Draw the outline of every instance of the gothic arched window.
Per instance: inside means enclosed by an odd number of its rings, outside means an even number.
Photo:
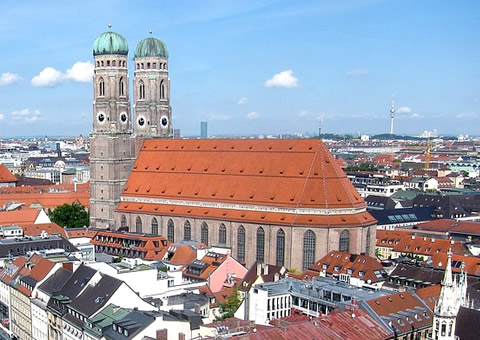
[[[219,228],[219,236],[218,240],[219,244],[224,245],[226,244],[226,228],[224,224],[222,223]]]
[[[151,234],[152,233],[154,235],[159,235],[158,224],[158,222],[156,218],[154,217],[152,220],[151,224],[152,230]]]
[[[124,89],[124,79],[125,78],[121,77],[119,83],[119,95],[121,96],[125,96]]]
[[[122,215],[121,218],[121,227],[124,231],[127,227],[127,220],[125,215]]]
[[[208,226],[206,222],[203,222],[201,226],[201,242],[206,245],[208,245]]]
[[[165,87],[163,79],[160,84],[160,97],[161,99],[165,99]]]
[[[349,241],[350,237],[349,236],[349,232],[346,230],[345,230],[341,232],[339,240],[339,249],[340,251],[349,252]]]
[[[370,230],[371,229],[367,228],[366,241],[366,255],[369,255],[370,253],[370,241],[371,239]]]
[[[174,223],[172,219],[169,219],[167,223],[167,238],[170,242],[174,243],[175,242],[174,237]]]
[[[257,233],[256,246],[257,244],[256,251],[256,261],[264,263],[265,234],[264,230],[261,226],[257,229]]]
[[[142,221],[140,217],[138,216],[137,215],[136,222],[136,232],[138,233],[142,233]]]
[[[276,252],[276,265],[279,266],[283,266],[284,264],[285,244],[285,234],[284,232],[281,228],[277,233]]]
[[[189,221],[187,220],[184,225],[184,240],[189,241],[191,240],[191,225]]]
[[[140,81],[139,86],[139,99],[145,99],[145,86],[143,81]]]
[[[100,78],[99,83],[99,96],[105,96],[105,86],[103,78]]]
[[[305,270],[307,269],[314,263],[315,259],[316,237],[314,232],[310,230],[309,230],[304,233],[303,247],[303,258],[302,269]]]
[[[241,226],[238,228],[237,237],[237,260],[241,261],[245,261],[245,230],[243,226]]]

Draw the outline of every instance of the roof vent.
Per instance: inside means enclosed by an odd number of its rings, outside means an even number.
[[[174,171],[176,167],[175,165],[172,165],[171,170]]]
[[[251,200],[252,199],[253,199],[255,195],[255,192],[251,192],[249,196]]]
[[[299,170],[299,174],[302,175],[304,174],[304,170],[303,168],[300,172]]]
[[[280,174],[284,174],[284,169],[282,169],[281,171],[280,169]]]

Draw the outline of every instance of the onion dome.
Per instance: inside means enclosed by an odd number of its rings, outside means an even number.
[[[168,58],[168,50],[166,44],[162,41],[156,38],[150,37],[144,39],[137,44],[134,55],[134,58],[143,57],[157,57]],[[152,31],[149,32],[152,34]]]
[[[118,54],[121,55],[128,55],[128,44],[125,38],[121,35],[115,32],[108,31],[99,35],[96,39],[93,45],[93,56],[102,55]]]

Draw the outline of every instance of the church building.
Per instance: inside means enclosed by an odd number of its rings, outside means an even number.
[[[133,91],[134,95],[133,118],[130,112],[127,65],[128,45],[122,35],[110,31],[100,34],[94,44],[95,71],[94,80],[94,120],[91,138],[91,225],[102,228],[119,229],[164,236],[171,242],[194,240],[213,246],[228,248],[233,256],[249,266],[256,261],[303,270],[333,249],[352,253],[374,255],[376,221],[366,210],[366,205],[324,144],[318,139],[284,139],[270,140],[234,139],[172,139],[172,130],[168,68],[168,53],[165,43],[152,37],[142,40],[135,49]]]

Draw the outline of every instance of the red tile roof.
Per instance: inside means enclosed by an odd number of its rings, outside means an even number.
[[[208,218],[294,225],[370,225],[376,223],[369,213],[354,209],[366,207],[364,202],[321,140],[177,140],[159,139],[145,141],[125,187],[122,197],[125,202],[121,203],[118,210],[128,212],[145,212],[157,214],[194,216]],[[350,209],[350,215],[329,214],[319,215],[308,215],[267,211],[256,211],[250,206],[279,207],[293,209]],[[226,206],[214,207],[216,203],[226,204],[241,204],[246,208],[239,211]],[[179,202],[173,204],[164,200],[173,200],[198,202],[199,206],[183,205]],[[157,202],[141,203],[133,203],[137,198],[157,200]]]
[[[402,237],[398,243],[393,246],[393,251],[413,254],[431,256],[438,253],[447,253],[450,248],[454,254],[466,254],[469,253],[463,241],[457,241],[446,239],[441,239],[432,237],[411,235]]]
[[[447,219],[443,219],[441,220],[435,220],[424,223],[417,225],[419,229],[453,233],[465,234],[470,235],[480,235],[480,222],[463,221],[459,221]]]
[[[441,288],[441,284],[436,284],[438,285],[429,286],[424,288],[420,288],[415,290],[415,294],[421,298],[429,307],[429,308],[433,310],[438,300],[440,294]]]
[[[452,271],[457,273],[461,271],[461,263],[464,262],[465,264],[465,271],[470,275],[480,276],[480,257],[470,256],[464,256],[457,254],[452,254]],[[432,256],[432,266],[438,268],[445,269],[448,255],[445,253],[439,253]]]
[[[106,230],[104,231],[97,231],[96,236],[89,242],[96,246],[98,252],[105,252],[114,255],[129,257],[141,257],[147,260],[162,260],[170,243],[165,237],[161,236],[121,232],[111,231]]]
[[[18,182],[18,180],[8,169],[8,168],[1,164],[0,165],[0,183],[7,183]]]
[[[373,283],[387,280],[386,279],[386,273],[380,262],[375,258],[364,255],[354,255],[346,252],[333,250],[312,265],[309,270],[319,273],[325,270],[328,276],[337,276],[340,274],[347,274],[365,281],[369,280]]]
[[[370,300],[366,302],[380,317],[389,319],[393,326],[398,330],[398,334],[408,333],[415,329],[430,327],[433,321],[433,314],[420,299],[410,293],[410,292],[406,291]]]
[[[9,211],[0,211],[0,225],[4,226],[8,225],[17,224],[33,224],[37,218],[41,211],[41,210],[29,208],[21,208],[21,209]]]
[[[42,231],[44,231],[48,234],[51,235],[55,233],[59,234],[63,237],[66,238],[68,237],[65,229],[57,224],[52,222],[50,223],[33,224],[23,223],[16,224],[19,226],[23,229],[25,235],[34,236],[38,236],[40,235]]]

